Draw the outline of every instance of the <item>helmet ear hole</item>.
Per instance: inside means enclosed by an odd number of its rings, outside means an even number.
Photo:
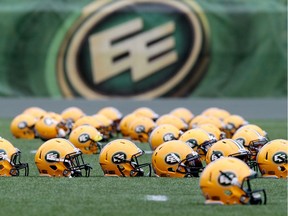
[[[54,170],[57,170],[57,166],[53,165],[51,165],[50,168]]]

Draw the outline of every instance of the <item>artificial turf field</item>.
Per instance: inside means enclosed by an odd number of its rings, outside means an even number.
[[[28,177],[0,177],[1,196],[0,201],[1,206],[0,215],[38,215],[122,215],[163,215],[167,216],[171,215],[211,215],[215,216],[230,215],[257,215],[282,216],[287,215],[287,179],[266,179],[260,178],[252,180],[252,189],[257,189],[265,188],[267,195],[267,205],[257,206],[210,206],[204,205],[204,198],[201,193],[198,183],[199,178],[187,178],[183,179],[148,177],[130,178],[108,177],[103,177],[101,169],[98,163],[98,155],[84,155],[85,162],[90,164],[93,168],[90,177],[72,178],[56,178],[42,177],[38,176],[38,171],[34,163],[34,151],[44,142],[39,139],[31,140],[15,139],[12,135],[9,128],[11,118],[0,119],[0,135],[8,140],[21,150],[22,154],[21,162],[29,162],[30,173]],[[253,120],[249,119],[249,122],[257,124],[269,133],[269,138],[272,139],[280,138],[287,139],[287,124],[286,120]],[[151,154],[148,153],[140,157],[140,162],[150,162]],[[142,149],[146,151],[151,151],[148,143],[135,143]]]

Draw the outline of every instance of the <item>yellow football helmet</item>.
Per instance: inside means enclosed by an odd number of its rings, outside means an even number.
[[[268,133],[259,126],[258,125],[249,123],[250,124],[247,124],[239,128],[238,130],[241,129],[247,128],[255,130],[262,136],[266,138],[268,140],[269,140]]]
[[[231,115],[230,112],[225,109],[216,107],[210,107],[208,108],[204,110],[203,110],[201,114],[207,116],[212,116],[217,118],[222,121],[226,118]]]
[[[106,141],[113,137],[113,132],[114,134],[113,127],[113,121],[104,115],[102,114],[95,114],[92,116],[98,120],[103,123],[102,130],[103,137],[105,141]]]
[[[11,142],[1,137],[0,138],[0,176],[19,176],[20,174],[20,170],[24,169],[24,176],[28,176],[29,174],[29,168],[28,163],[23,163],[20,161],[21,157],[21,153],[19,149],[15,148]]]
[[[209,163],[222,157],[236,157],[242,160],[248,164],[250,160],[251,153],[246,149],[245,149],[243,145],[232,139],[227,138],[218,141],[211,146],[208,151],[206,155],[206,164],[210,164]]]
[[[178,140],[172,140],[161,144],[155,150],[152,155],[152,165],[155,175],[159,177],[177,177],[181,178],[186,177],[199,177],[199,172],[201,172],[203,168],[202,161],[201,163],[200,157],[197,152],[190,148],[189,145],[182,141]]]
[[[101,143],[99,143],[103,138],[103,136],[97,129],[90,125],[83,125],[79,126],[73,130],[72,131],[69,136],[69,140],[73,145],[81,150],[83,154],[96,154],[100,153],[101,147]]]
[[[177,128],[173,125],[169,124],[163,124],[155,127],[150,134],[149,137],[148,143],[149,143],[152,150],[154,150],[161,144],[165,142],[173,140],[177,140],[179,137],[183,132]]]
[[[268,139],[265,137],[259,134],[256,130],[249,128],[244,127],[240,127],[234,134],[231,138],[242,144],[245,148],[251,152],[251,157],[252,160],[256,160],[256,156],[261,148],[268,142]]]
[[[134,114],[150,118],[151,119],[154,121],[158,119],[159,115],[158,113],[157,113],[152,109],[148,107],[142,107],[135,109],[133,112]]]
[[[233,114],[235,115],[231,115],[224,119],[224,127],[223,131],[226,133],[226,137],[228,138],[232,138],[233,134],[237,131],[236,130],[245,125],[248,124],[248,120],[247,122],[242,116]]]
[[[133,177],[140,176],[144,176],[144,167],[149,167],[148,175],[151,176],[151,164],[147,163],[143,164],[139,164],[138,158],[145,153],[135,145],[132,141],[125,139],[116,139],[111,141],[103,147],[100,153],[99,158],[99,163],[105,176]]]
[[[130,123],[138,117],[136,114],[132,113],[125,115],[121,120],[119,124],[119,129],[123,137],[129,137],[130,130],[129,127]]]
[[[65,123],[61,121],[57,118],[57,121],[54,117],[54,116],[48,113],[46,113],[46,114],[40,117],[41,118],[37,120],[35,124],[35,130],[38,137],[45,141],[50,139],[59,137],[61,138],[65,138],[68,133],[70,132],[68,128],[65,127]]]
[[[178,128],[179,130],[186,131],[188,128],[188,124],[182,120],[182,119],[174,115],[170,114],[163,114],[165,115],[161,115],[156,121],[157,126],[158,125],[165,124],[171,124]]]
[[[177,117],[181,119],[188,124],[189,124],[189,122],[193,119],[194,115],[188,108],[182,107],[178,107],[176,108],[172,110],[171,110],[169,114],[175,115]]]
[[[288,145],[288,141],[284,139],[276,139],[269,142],[262,147],[259,152],[256,159],[259,169],[263,177],[282,178],[287,178],[287,163]]]
[[[101,114],[105,116],[113,121],[113,132],[117,133],[120,132],[119,129],[119,124],[122,118],[123,118],[123,115],[117,108],[109,106],[107,107],[105,107],[101,109],[97,112],[97,114]]]
[[[202,124],[198,125],[198,128],[204,129],[206,131],[211,135],[214,136],[217,141],[222,139],[226,138],[226,134],[218,128],[218,127],[211,123],[204,123],[206,124]]]
[[[72,131],[73,130],[79,126],[84,125],[90,125],[97,129],[99,132],[103,134],[105,131],[105,127],[103,123],[96,118],[92,116],[87,115],[85,116],[84,116],[78,119],[73,125]]]
[[[204,130],[200,128],[193,128],[195,129],[190,129],[183,133],[179,138],[179,140],[186,142],[190,147],[200,155],[202,161],[205,161],[205,159],[208,149],[217,141],[215,137],[210,135],[209,133]]]
[[[148,141],[150,134],[155,127],[157,126],[155,122],[151,119],[147,117],[141,116],[140,116],[132,121],[131,122],[129,126],[129,135],[132,140],[137,140],[141,142],[148,142]]]
[[[39,107],[35,106],[27,108],[21,113],[28,114],[29,114],[37,118],[39,118],[47,113],[46,110],[43,109]]]
[[[36,122],[36,118],[33,116],[29,114],[24,114],[22,113],[13,118],[10,125],[10,130],[14,137],[17,138],[32,139],[36,138],[36,136],[34,128]]]
[[[78,177],[83,176],[90,177],[90,169],[92,169],[90,165],[85,163],[82,156],[82,152],[72,144],[69,140],[62,138],[53,138],[43,143],[38,149],[35,155],[35,163],[41,176],[58,177]],[[85,170],[84,174],[81,170]]]
[[[209,121],[208,116],[200,114],[201,115],[196,115],[189,123],[188,128],[191,129],[195,128],[199,126],[201,124],[207,123]]]
[[[205,204],[220,204],[224,205],[243,204],[266,204],[266,193],[264,189],[256,190],[252,190],[250,181],[255,178],[257,178],[257,173],[241,160],[237,158],[231,157],[223,157],[207,165],[201,174],[199,182],[200,188],[205,199]]]
[[[80,118],[86,115],[83,110],[77,107],[73,106],[71,107],[69,107],[63,110],[61,113],[62,118],[66,121],[71,121],[73,123],[75,122]]]

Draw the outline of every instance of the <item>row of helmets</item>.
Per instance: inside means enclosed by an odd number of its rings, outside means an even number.
[[[105,176],[117,176],[128,177],[151,176],[152,169],[157,177],[200,177],[199,185],[207,203],[230,204],[266,204],[266,193],[264,189],[253,190],[250,182],[253,178],[257,178],[257,173],[253,170],[240,158],[234,156],[217,158],[216,160],[204,167],[197,152],[196,152],[185,142],[178,140],[173,140],[163,143],[156,148],[151,157],[152,163],[140,163],[140,156],[145,153],[134,143],[130,140],[126,139],[114,139],[102,148],[99,155],[99,163]],[[35,153],[35,163],[41,176],[60,177],[71,177],[90,176],[91,166],[84,162],[81,151],[72,144],[69,140],[62,138],[54,138],[44,142]],[[277,139],[269,142],[263,146],[260,152],[265,149],[264,154],[260,153],[257,157],[257,162],[261,156],[263,161],[258,163],[260,170],[266,170],[263,177],[287,177],[287,169],[286,176],[281,175],[279,176],[275,164],[283,169],[287,168],[287,154],[285,155],[285,148],[287,153],[287,148],[288,140]],[[28,177],[29,169],[28,164],[20,161],[20,151],[16,148],[6,139],[0,137],[0,142],[1,150],[0,154],[1,176],[19,176],[22,169],[24,170],[24,175]],[[275,165],[274,169],[270,167]]]

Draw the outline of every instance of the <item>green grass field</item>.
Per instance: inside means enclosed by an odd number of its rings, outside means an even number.
[[[139,216],[144,215],[163,215],[167,216],[178,215],[211,215],[216,216],[229,215],[243,215],[247,216],[252,215],[287,216],[287,180],[283,179],[267,179],[259,178],[252,181],[252,189],[258,189],[265,188],[267,195],[267,206],[210,206],[204,205],[204,198],[201,193],[198,183],[199,178],[190,178],[180,179],[149,177],[133,178],[104,177],[98,163],[98,155],[84,155],[84,161],[90,163],[93,168],[90,178],[57,178],[39,177],[37,169],[34,163],[34,155],[31,151],[36,150],[44,142],[38,139],[32,140],[15,139],[11,134],[9,128],[11,119],[0,119],[0,136],[9,140],[13,145],[21,150],[22,154],[22,162],[29,162],[30,172],[28,177],[0,177],[1,196],[0,201],[1,206],[0,215],[27,215],[31,216],[66,215],[135,215]],[[249,122],[257,124],[267,131],[270,139],[282,138],[287,140],[287,124],[286,120],[249,120]],[[141,162],[150,162],[151,154],[146,154],[141,157]],[[149,144],[144,143],[137,144],[142,150],[150,150]],[[163,201],[148,200],[153,195],[163,198]]]

